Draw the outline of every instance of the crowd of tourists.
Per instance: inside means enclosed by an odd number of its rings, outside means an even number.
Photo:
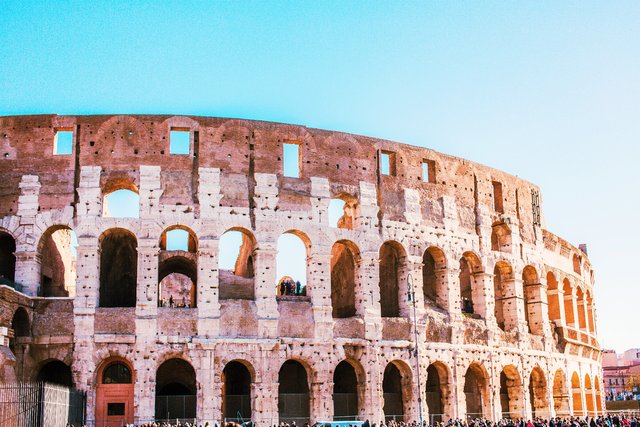
[[[431,423],[424,421],[421,426],[420,422],[388,421],[382,421],[378,424],[367,421],[354,423],[352,426],[345,422],[340,427],[640,427],[640,413],[635,416],[627,416],[609,415],[594,417],[576,417],[564,418],[558,417],[549,419],[537,418],[533,420],[515,419],[503,419],[496,422],[479,418],[467,421],[456,419],[451,419],[445,422],[435,422]],[[259,427],[252,423],[239,424],[234,422],[219,423],[191,423],[178,421],[174,423],[166,422],[154,422],[138,424],[126,424],[122,427],[248,427]],[[278,426],[274,425],[270,427],[299,427],[294,423],[281,422]],[[308,423],[302,427],[311,427]],[[66,427],[74,427],[72,424]],[[88,427],[84,425],[80,427]]]

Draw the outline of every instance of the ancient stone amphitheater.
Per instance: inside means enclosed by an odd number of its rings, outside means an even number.
[[[584,246],[578,248],[545,229],[538,186],[486,166],[426,149],[373,138],[283,124],[219,118],[150,115],[74,116],[39,115],[0,118],[0,287],[1,381],[44,381],[68,385],[86,391],[87,418],[96,424],[182,417],[210,420],[241,418],[269,426],[283,420],[311,421],[358,418],[379,422],[384,419],[429,420],[483,416],[489,418],[602,413],[600,348],[596,334],[593,295],[594,276]],[[299,243],[287,252],[280,248],[283,236]],[[295,262],[299,277],[277,275]],[[128,204],[130,214],[114,214],[114,207]],[[108,201],[113,194],[128,196],[118,203]],[[224,249],[226,236],[237,243]]]

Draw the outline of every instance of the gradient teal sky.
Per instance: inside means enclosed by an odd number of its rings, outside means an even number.
[[[28,114],[161,113],[222,116],[285,122],[374,136],[427,147],[480,162],[516,174],[541,186],[546,227],[574,244],[587,243],[595,269],[599,335],[604,346],[620,350],[640,346],[639,324],[640,286],[638,263],[640,192],[637,174],[640,152],[640,2],[400,2],[319,1],[315,2],[194,2],[180,1],[39,2],[2,1],[0,12],[0,115]]]

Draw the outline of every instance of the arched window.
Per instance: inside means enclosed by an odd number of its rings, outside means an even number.
[[[423,293],[425,304],[434,304],[442,308],[446,308],[448,300],[446,281],[446,257],[441,249],[435,247],[431,247],[424,251],[423,258],[422,276],[423,280]]]
[[[340,193],[330,200],[328,213],[329,219],[329,225],[334,228],[352,229],[355,225],[356,219],[359,215],[359,206],[356,198],[347,193]]]
[[[244,362],[236,361],[228,362],[223,370],[222,379],[224,385],[223,390],[223,416],[228,421],[242,422],[245,420],[250,420],[252,416],[251,397],[251,386],[252,382],[250,372]]]
[[[500,400],[502,411],[502,418],[513,419],[519,418],[524,416],[524,407],[522,399],[522,382],[516,367],[512,365],[507,365],[502,371],[500,377]]]
[[[181,359],[173,358],[164,362],[158,369],[156,373],[156,400],[155,417],[157,421],[166,421],[178,419],[192,419],[196,417],[197,397],[197,388],[195,371],[189,363]]]
[[[536,335],[543,335],[543,320],[542,311],[541,292],[542,292],[539,278],[536,269],[531,266],[526,266],[523,270],[522,276],[524,303],[524,310],[525,320],[528,326],[529,333]]]
[[[76,283],[76,259],[77,253],[76,249],[78,244],[76,236],[74,231],[68,227],[64,226],[55,226],[48,229],[43,235],[38,246],[38,252],[40,256],[41,282],[39,296],[46,297],[60,297],[75,296]]]
[[[533,418],[543,417],[547,419],[549,415],[547,399],[547,387],[544,373],[538,366],[532,370],[529,383],[529,394]]]
[[[502,222],[493,224],[491,238],[492,250],[495,251],[510,253],[512,252],[512,240],[511,231],[508,225]]]
[[[124,218],[139,218],[140,197],[137,192],[130,189],[119,189],[109,193],[104,196],[103,205],[103,217]]]
[[[102,377],[102,384],[132,384],[132,376],[131,371],[128,366],[120,362],[116,362],[109,365],[104,369]]]
[[[566,325],[569,326],[575,327],[575,321],[574,300],[573,289],[570,284],[566,277],[563,281],[564,304]]]
[[[338,420],[347,419],[357,419],[359,413],[358,392],[358,381],[356,371],[351,363],[343,359],[336,367],[333,376],[333,396],[334,418]]]
[[[380,304],[382,317],[400,317],[400,312],[399,295],[400,289],[399,287],[402,274],[401,269],[403,265],[405,257],[404,251],[400,245],[394,242],[385,242],[381,247],[379,253],[380,262],[379,267],[379,272]]]
[[[355,297],[356,281],[356,271],[359,260],[359,252],[357,246],[351,242],[347,241],[340,241],[333,244],[331,255],[331,295],[333,318],[344,318],[351,317],[356,315]]]
[[[401,362],[397,361],[388,364],[385,368],[383,376],[383,388],[384,404],[383,409],[386,421],[394,420],[399,421],[404,421],[407,410],[405,406],[411,397],[412,386],[411,385],[411,376],[409,368]]]
[[[72,375],[70,367],[64,363],[58,360],[54,360],[48,362],[42,366],[38,372],[37,379],[38,382],[43,382],[60,385],[68,387],[72,387]]]
[[[254,299],[254,265],[253,258],[256,245],[254,237],[249,231],[242,229],[231,229],[222,235],[219,242],[219,297],[221,300],[230,299],[237,299],[250,300]]]
[[[16,244],[14,238],[9,234],[4,232],[0,232],[0,284],[5,280],[10,282],[12,285],[15,280],[15,270],[16,256],[15,258]]]
[[[470,365],[465,374],[464,387],[464,392],[466,403],[466,416],[467,420],[478,418],[483,418],[489,411],[485,410],[488,406],[490,401],[489,397],[487,376],[484,371],[479,365],[474,363]]]
[[[517,326],[516,308],[515,305],[517,301],[514,282],[513,271],[510,265],[503,261],[499,261],[494,268],[494,280],[495,316],[498,326],[504,330],[511,330]]]
[[[287,360],[280,368],[278,376],[278,410],[280,422],[294,420],[299,420],[302,425],[309,420],[310,413],[310,402],[308,378],[306,370],[302,364],[293,360]]]
[[[550,322],[553,330],[555,324],[561,324],[560,296],[558,287],[558,283],[555,276],[552,272],[547,272],[547,287],[548,309],[548,317]]]
[[[476,306],[476,299],[478,299],[483,285],[476,279],[475,274],[482,272],[482,266],[480,260],[477,255],[472,252],[465,252],[460,260],[459,279],[461,302],[461,309],[462,313],[471,314],[475,314],[481,316],[484,312],[484,308]]]
[[[569,404],[569,395],[566,383],[565,376],[562,370],[557,370],[554,375],[553,390],[553,394],[554,408],[556,415],[562,417],[566,417],[570,415]]]
[[[446,411],[446,400],[449,394],[447,369],[443,363],[436,362],[429,365],[427,371],[427,379],[425,388],[426,394],[426,401],[430,418],[434,422],[440,422],[448,418]]]
[[[574,254],[573,257],[573,269],[575,273],[580,275],[581,273],[581,257],[580,257],[576,254]]]
[[[582,399],[582,388],[580,383],[580,379],[577,373],[578,372],[574,372],[571,378],[571,382],[573,402],[573,416],[584,416],[583,410]]]
[[[160,241],[160,249],[158,275],[159,284],[158,297],[158,306],[167,307],[193,308],[197,306],[197,241],[195,233],[185,227],[175,226],[169,228],[162,233]]]
[[[111,229],[104,233],[100,241],[100,307],[135,307],[136,303],[137,273],[137,240],[131,232],[123,229]]]
[[[278,296],[303,296],[307,295],[307,247],[301,233],[291,232],[287,232],[280,236],[277,243],[276,274],[278,279],[276,292]]]

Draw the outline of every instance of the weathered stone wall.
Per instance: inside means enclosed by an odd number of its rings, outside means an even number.
[[[438,372],[438,397],[444,417],[463,417],[479,412],[494,419],[509,411],[514,416],[602,412],[600,351],[595,326],[593,275],[586,253],[545,230],[539,206],[539,189],[530,183],[491,168],[429,150],[377,139],[282,124],[216,118],[161,116],[26,116],[0,118],[3,155],[0,165],[0,231],[16,242],[15,278],[23,294],[0,285],[0,331],[4,336],[3,376],[33,380],[45,362],[60,359],[72,368],[74,386],[88,391],[88,416],[94,418],[100,369],[115,359],[128,364],[134,374],[134,419],[143,421],[154,416],[157,371],[162,363],[174,357],[187,361],[195,371],[198,418],[218,421],[223,415],[223,371],[228,362],[239,361],[250,371],[252,418],[260,424],[278,422],[279,369],[288,359],[300,362],[307,373],[311,421],[333,418],[333,370],[346,359],[357,376],[358,416],[379,422],[384,417],[385,369],[391,364],[399,371],[404,417],[419,418],[418,392],[424,402],[434,398],[425,388]],[[196,308],[158,308],[158,289],[162,231],[178,226],[195,235],[197,251],[189,254],[197,267]],[[101,307],[101,266],[110,265],[101,246],[117,230],[127,230],[135,239],[137,258],[135,262],[135,300],[131,307]],[[72,228],[78,237],[74,299],[35,299],[42,284],[42,241],[56,228]],[[275,297],[277,239],[283,232],[295,232],[307,245],[307,295]],[[228,230],[242,230],[248,237],[242,247],[242,267],[251,258],[252,278],[218,271],[219,239]],[[139,218],[114,218],[103,216],[103,196],[121,188],[140,194]],[[328,207],[332,197],[349,201],[354,217],[336,229],[329,226]],[[300,178],[283,177],[283,142],[300,144]],[[190,130],[190,155],[171,155],[168,147],[171,128]],[[54,156],[52,146],[56,129],[74,130],[73,154]],[[27,335],[13,338],[18,306],[27,312],[31,325]],[[380,173],[379,153],[389,153],[394,162],[391,176]],[[502,408],[500,384],[503,371],[509,378],[509,408]],[[424,301],[423,277],[436,288],[434,301]],[[422,162],[435,164],[435,178],[424,181]],[[333,266],[345,247],[351,251],[351,261]],[[469,302],[462,301],[461,279],[470,283]],[[436,259],[435,266],[423,271],[426,250]],[[438,415],[424,404],[423,414]],[[476,374],[474,386],[464,382]],[[414,332],[420,349],[416,358]]]

